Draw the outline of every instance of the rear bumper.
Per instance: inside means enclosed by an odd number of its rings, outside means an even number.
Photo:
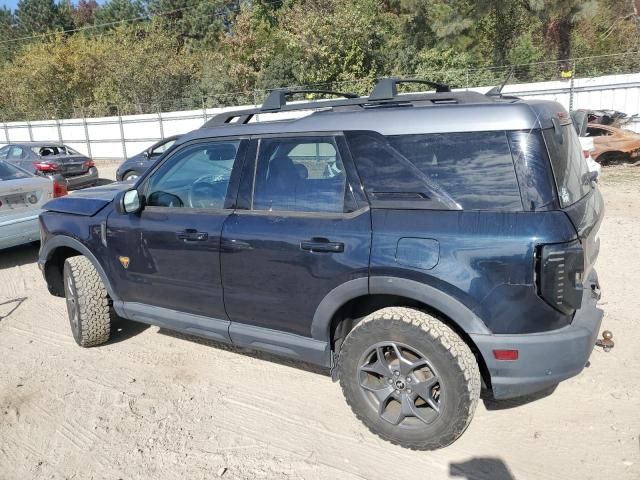
[[[99,179],[98,171],[96,167],[91,167],[87,173],[80,175],[64,177],[66,182],[67,187],[69,190],[81,188],[95,185]]]
[[[585,366],[592,352],[600,329],[603,313],[596,305],[600,297],[599,288],[591,289],[591,285],[598,286],[595,270],[585,284],[581,308],[576,312],[572,323],[564,328],[548,332],[518,335],[470,335],[484,358],[489,371],[494,399],[507,399],[530,394],[543,390],[580,373]],[[496,361],[492,351],[497,349],[517,349],[520,357],[515,361]]]

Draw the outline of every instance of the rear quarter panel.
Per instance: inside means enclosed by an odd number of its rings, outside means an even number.
[[[576,238],[576,232],[567,216],[562,211],[508,213],[490,212],[376,209],[372,212],[373,232],[370,276],[389,276],[410,279],[432,286],[461,302],[478,316],[493,333],[528,333],[549,330],[566,325],[570,319],[551,308],[536,295],[534,272],[535,247],[540,244],[571,241]],[[398,241],[403,238],[430,239],[425,245],[432,245],[437,242],[437,261],[413,266],[407,264],[406,260],[398,261]]]

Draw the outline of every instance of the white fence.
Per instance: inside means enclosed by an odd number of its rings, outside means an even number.
[[[234,107],[115,117],[0,123],[0,145],[21,141],[59,141],[95,159],[106,159],[117,160],[136,154],[161,138],[190,131],[198,128],[208,119],[222,111],[238,108]],[[503,92],[521,97],[556,100],[567,108],[614,109],[631,115],[640,114],[640,73],[580,79],[572,81],[557,81],[509,85],[505,87]],[[627,127],[640,132],[640,119],[635,120]],[[472,90],[486,92],[489,87],[479,87]]]

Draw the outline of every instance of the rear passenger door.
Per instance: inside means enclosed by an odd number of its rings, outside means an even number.
[[[310,337],[312,320],[317,307],[331,290],[349,280],[367,278],[371,239],[369,209],[350,159],[345,153],[343,136],[318,134],[308,135],[267,136],[252,140],[239,193],[236,209],[223,225],[221,263],[225,305],[232,324],[230,331],[233,342],[242,345],[250,345],[256,336],[269,336],[267,329]]]

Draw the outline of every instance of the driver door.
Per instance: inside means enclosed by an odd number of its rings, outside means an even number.
[[[166,316],[169,322],[196,323],[204,330],[216,330],[217,325],[222,336],[228,336],[226,330],[228,323],[223,303],[220,273],[220,236],[223,223],[232,211],[247,140],[238,139],[200,142],[186,144],[162,161],[137,187],[146,200],[144,207],[139,213],[123,214],[114,211],[109,215],[107,223],[107,239],[109,262],[118,295],[127,311],[141,312],[139,320],[162,325]]]

